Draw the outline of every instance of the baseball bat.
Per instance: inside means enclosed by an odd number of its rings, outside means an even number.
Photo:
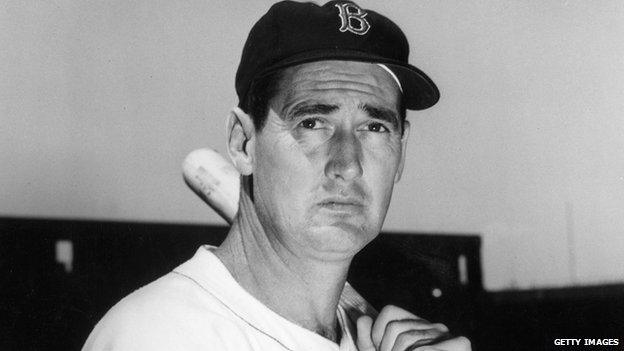
[[[186,183],[197,195],[230,224],[231,224],[238,210],[238,205],[240,186],[240,175],[233,165],[217,152],[209,148],[203,148],[192,151],[184,160],[182,165],[183,177]]]

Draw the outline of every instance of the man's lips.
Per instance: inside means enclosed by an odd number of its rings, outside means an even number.
[[[365,204],[361,200],[356,198],[334,197],[330,197],[325,199],[324,199],[318,203],[318,206],[324,209],[341,212],[358,212],[362,210]]]

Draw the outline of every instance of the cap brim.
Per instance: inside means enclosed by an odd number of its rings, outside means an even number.
[[[310,51],[291,56],[272,65],[263,71],[260,76],[265,75],[276,70],[304,63],[325,60],[344,60],[375,63],[380,63],[386,65],[396,75],[400,82],[403,92],[404,105],[407,109],[414,110],[421,110],[426,109],[436,104],[440,98],[440,94],[438,89],[434,82],[423,72],[414,66],[398,61],[367,53],[353,50],[335,49],[326,49],[324,50]]]

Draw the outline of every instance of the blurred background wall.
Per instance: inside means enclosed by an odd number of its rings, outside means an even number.
[[[597,284],[622,281],[624,274],[624,66],[624,3],[617,0],[594,2],[576,0],[528,1],[360,1],[360,5],[385,13],[404,30],[411,44],[411,63],[427,72],[442,90],[442,100],[431,110],[408,113],[412,126],[405,175],[397,186],[384,230],[482,234],[483,242],[483,275],[487,290]],[[221,224],[225,223],[186,188],[181,178],[181,161],[190,150],[208,145],[224,153],[224,118],[237,101],[234,91],[234,76],[244,41],[253,22],[268,9],[272,1],[54,1],[2,1],[0,13],[0,215],[52,218],[102,219],[179,223]]]

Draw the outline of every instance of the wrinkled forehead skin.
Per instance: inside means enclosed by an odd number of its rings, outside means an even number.
[[[282,73],[279,90],[271,104],[277,114],[281,115],[291,104],[307,99],[322,98],[329,102],[351,97],[355,99],[364,97],[371,102],[394,109],[395,113],[399,116],[400,91],[397,82],[381,67],[376,64],[361,62],[332,60],[307,63],[287,68]]]

